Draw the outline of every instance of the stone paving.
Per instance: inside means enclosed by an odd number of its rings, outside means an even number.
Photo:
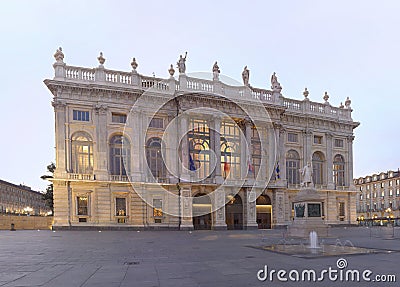
[[[394,252],[362,255],[333,256],[308,259],[270,252],[251,247],[263,246],[281,241],[285,233],[281,230],[227,231],[104,231],[100,232],[90,231],[0,231],[0,287],[21,286],[85,286],[136,286],[140,287],[155,286],[332,286],[398,286],[398,282],[394,283],[360,282],[330,281],[326,276],[322,282],[293,281],[281,282],[275,276],[273,280],[259,281],[256,276],[258,271],[268,264],[268,270],[275,269],[293,270],[314,269],[318,271],[331,267],[337,269],[337,261],[341,256],[347,260],[347,269],[369,269],[373,272],[372,279],[377,274],[396,275],[396,280],[400,281],[400,272],[398,266],[400,259],[400,229],[381,227],[370,229],[363,227],[330,228],[329,237],[324,239],[325,243],[335,243],[336,239],[351,240],[355,246],[388,250]]]

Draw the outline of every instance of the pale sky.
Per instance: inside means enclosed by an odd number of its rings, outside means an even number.
[[[283,96],[301,100],[304,87],[308,88],[311,100],[321,102],[325,90],[330,96],[330,103],[336,107],[348,97],[352,100],[353,119],[362,123],[355,131],[354,154],[354,176],[358,177],[389,170],[397,170],[400,164],[395,148],[399,137],[400,55],[400,1],[316,1],[91,1],[0,1],[1,68],[0,73],[0,132],[0,179],[17,184],[23,183],[37,190],[44,190],[47,184],[39,178],[45,171],[47,164],[54,160],[54,113],[51,104],[52,95],[43,83],[44,78],[53,78],[54,51],[61,46],[65,55],[64,61],[69,65],[96,67],[98,54],[102,50],[106,59],[105,68],[130,72],[131,57],[136,57],[140,74],[167,78],[169,65],[176,64],[179,55],[187,51],[187,72],[209,72],[217,60],[222,73],[241,82],[241,73],[245,64],[250,68],[250,85],[261,88],[270,88],[270,75],[275,71],[283,88]]]

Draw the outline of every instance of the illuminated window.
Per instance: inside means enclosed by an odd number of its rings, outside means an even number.
[[[153,199],[153,216],[155,219],[155,223],[161,223],[161,219],[163,216],[162,203],[162,199]]]
[[[393,181],[391,179],[389,182],[389,186],[392,187],[393,185]]]
[[[294,133],[288,133],[287,136],[287,140],[288,142],[297,143],[298,141],[298,134]]]
[[[238,179],[241,177],[241,173],[240,158],[241,154],[240,145],[240,131],[239,127],[235,122],[231,121],[223,121],[221,124],[221,169],[225,178],[232,179]]]
[[[189,170],[195,171],[197,176],[200,178],[207,178],[210,174],[210,130],[207,121],[202,119],[194,119],[190,119],[188,136],[189,146],[189,151],[191,159],[191,162],[188,163],[189,167]]]
[[[384,197],[385,196],[385,192],[383,191],[381,191],[381,197]]]
[[[393,196],[393,190],[391,188],[389,191],[389,196]]]
[[[80,121],[87,121],[88,123],[89,119],[89,113],[88,111],[74,110],[73,111],[73,120]]]
[[[369,199],[370,198],[370,194],[368,192],[366,195],[367,199]]]
[[[86,196],[77,196],[77,215],[87,216],[88,214],[88,197]]]
[[[334,182],[336,185],[337,186],[345,186],[345,165],[344,161],[343,156],[339,155],[336,155],[334,159],[333,166],[333,170]]]
[[[162,142],[160,138],[151,138],[147,141],[146,148],[146,157],[148,166],[154,178],[158,179],[162,179],[166,178],[166,170],[162,154],[162,146],[161,144]]]
[[[83,132],[79,132],[74,134],[72,138],[72,173],[88,174],[93,172],[93,144],[92,140],[88,134]]]
[[[381,188],[384,188],[385,184],[384,182],[381,182]]]
[[[125,176],[129,174],[130,170],[130,145],[129,140],[125,137],[121,135],[116,135],[111,138],[110,143],[110,171],[111,175],[116,175]]]
[[[127,118],[126,114],[112,113],[112,122],[115,123],[126,123]]]
[[[286,156],[286,174],[287,180],[289,184],[299,184],[300,182],[299,170],[300,168],[300,158],[298,153],[294,150],[289,150]]]
[[[315,152],[312,157],[313,173],[313,178],[314,184],[319,184],[319,185],[323,184],[323,180],[324,180],[323,176],[324,164],[324,158],[323,154],[319,152]]]
[[[126,198],[122,197],[118,197],[116,198],[115,199],[115,215],[118,216],[126,216],[127,214],[126,202]],[[118,223],[125,223],[125,218],[119,218],[118,221]]]

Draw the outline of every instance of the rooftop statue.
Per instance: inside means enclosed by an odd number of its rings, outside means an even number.
[[[181,57],[183,56],[181,54],[180,57],[177,63],[177,67],[179,71],[179,73],[185,73],[186,69],[186,65],[185,65],[187,54],[187,52],[185,52],[185,57]]]
[[[219,67],[217,63],[217,61],[216,61],[213,66],[213,70],[212,68],[213,74],[213,80],[219,80],[219,75],[220,71]]]
[[[242,73],[242,77],[244,85],[247,86],[249,85],[249,75],[250,71],[247,68],[247,66],[245,66],[243,71]]]

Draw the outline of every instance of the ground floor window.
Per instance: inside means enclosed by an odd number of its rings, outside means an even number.
[[[161,223],[162,221],[163,214],[162,205],[162,199],[153,199],[153,216],[156,224],[157,223]]]
[[[118,217],[117,220],[118,223],[125,223],[126,221],[127,210],[126,203],[126,198],[124,197],[117,197],[115,200],[115,204],[116,216]]]
[[[339,202],[339,219],[340,221],[344,221],[345,213],[345,203],[343,202]]]
[[[88,196],[77,196],[77,215],[87,216],[88,214]]]

